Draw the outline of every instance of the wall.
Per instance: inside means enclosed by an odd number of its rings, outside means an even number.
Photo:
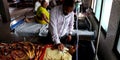
[[[100,56],[101,56],[101,60],[117,60],[116,56],[113,52],[112,50],[114,45],[116,34],[118,23],[120,19],[120,11],[119,13],[120,9],[120,1],[116,0],[114,0],[112,6],[110,17],[109,22],[108,30],[106,36],[106,38],[102,32],[100,38],[99,52]]]
[[[82,1],[85,8],[91,7],[92,1],[93,0],[80,0]]]

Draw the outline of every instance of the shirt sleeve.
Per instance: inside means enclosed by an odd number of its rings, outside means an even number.
[[[74,12],[72,12],[71,15],[71,19],[69,25],[69,34],[73,34],[72,33],[74,26],[73,28],[74,24]]]
[[[55,44],[57,44],[61,43],[59,38],[57,30],[57,25],[56,14],[57,10],[56,12],[55,8],[53,8],[50,13],[50,18],[49,29],[52,36],[52,39]]]

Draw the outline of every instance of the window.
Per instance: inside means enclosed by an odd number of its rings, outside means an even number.
[[[91,7],[93,10],[94,6],[94,0],[92,0]]]
[[[100,22],[101,22],[102,27],[105,33],[107,32],[109,21],[111,10],[113,0],[92,0],[92,4],[91,7],[93,10],[93,11],[95,14],[96,19]]]
[[[120,34],[118,39],[117,50],[120,55]]]
[[[95,13],[96,5],[97,0],[92,0],[92,3],[91,8],[92,8],[94,13]]]
[[[101,13],[102,0],[98,0],[96,3],[95,16],[97,19],[99,21]]]
[[[102,12],[101,19],[101,24],[103,28],[105,31],[106,32],[107,32],[109,20],[111,11],[112,4],[113,0],[103,0]]]

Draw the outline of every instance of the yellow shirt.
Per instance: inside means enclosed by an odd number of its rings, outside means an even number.
[[[41,6],[40,6],[37,11],[36,15],[40,17],[41,17],[42,12],[47,18],[49,21],[49,12],[45,9],[47,8],[45,8]],[[44,20],[37,19],[37,22],[41,24],[46,24],[48,23]]]

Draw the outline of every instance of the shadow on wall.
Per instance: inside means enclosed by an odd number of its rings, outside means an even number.
[[[10,32],[9,23],[4,23],[0,22],[0,42],[4,41],[5,40],[12,40],[12,36]]]

